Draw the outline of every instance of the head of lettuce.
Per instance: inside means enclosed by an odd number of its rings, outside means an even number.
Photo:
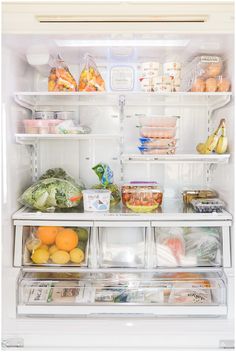
[[[25,190],[19,200],[22,204],[28,207],[45,212],[48,211],[54,211],[58,208],[59,209],[63,209],[70,208],[78,206],[82,198],[82,189],[84,188],[82,184],[79,184],[62,169],[58,168],[54,169],[49,169],[40,177],[38,181]]]

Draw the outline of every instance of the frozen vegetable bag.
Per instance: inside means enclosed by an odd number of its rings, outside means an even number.
[[[49,169],[46,173],[41,176],[39,180],[27,189],[25,191],[22,195],[19,200],[22,204],[31,208],[36,209],[42,211],[53,211],[58,208],[62,209],[75,207],[79,204],[82,197],[82,193],[83,185],[77,184],[75,180],[71,177],[63,170],[59,168],[60,169]]]
[[[95,91],[105,91],[105,83],[99,71],[93,58],[93,57],[86,53],[85,58],[85,64],[83,69],[80,75],[79,82],[79,91],[85,91],[90,92]]]
[[[55,59],[55,64],[53,68],[51,69],[50,74],[48,80],[48,91],[52,91],[56,92],[63,91],[75,91],[77,90],[77,86],[76,82],[74,78],[70,72],[69,69],[59,54],[56,60]]]

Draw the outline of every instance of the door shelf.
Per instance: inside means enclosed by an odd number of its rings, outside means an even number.
[[[46,106],[61,105],[92,105],[97,104],[97,106],[117,105],[121,98],[125,100],[125,104],[131,106],[157,105],[158,106],[186,106],[199,107],[199,105],[208,106],[213,110],[225,105],[231,100],[232,92],[172,92],[167,93],[134,91],[130,92],[52,92],[41,92],[15,92],[14,96],[15,100],[18,104],[29,108],[33,110],[38,106],[48,105]]]
[[[197,163],[204,164],[202,163],[209,164],[224,164],[229,162],[230,154],[206,154],[204,155],[191,153],[193,154],[184,154],[162,155],[153,155],[131,154],[123,154],[120,159],[125,163]]]
[[[174,316],[178,317],[183,316],[199,317],[220,316],[227,314],[225,277],[222,271],[208,273],[201,271],[199,272],[179,272],[157,273],[153,274],[145,273],[130,274],[126,273],[108,273],[100,274],[92,273],[88,274],[64,273],[34,273],[26,272],[22,273],[18,281],[18,302],[17,311],[18,315],[65,316],[91,316],[95,315],[102,316],[112,315],[143,316],[163,317]]]

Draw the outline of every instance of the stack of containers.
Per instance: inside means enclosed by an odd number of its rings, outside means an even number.
[[[176,62],[170,61],[172,62],[167,62],[162,65],[158,62],[145,62],[141,64],[140,84],[143,91],[150,92],[176,92],[180,91],[181,67],[181,62]]]
[[[178,116],[160,116],[151,115],[147,116],[139,116],[140,130],[140,137],[141,146],[138,147],[142,154],[157,154],[161,155],[166,154],[175,154],[176,150],[176,127]]]

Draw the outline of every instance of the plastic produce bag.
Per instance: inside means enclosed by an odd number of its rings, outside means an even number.
[[[38,182],[35,183],[27,189],[25,191],[22,195],[19,200],[22,204],[31,208],[36,209],[42,211],[53,211],[57,208],[61,209],[75,207],[79,204],[82,197],[82,192],[83,186],[76,183],[76,182],[73,178],[66,174],[67,173],[63,170],[59,168],[57,169],[49,169],[46,173],[42,175]]]
[[[217,253],[220,247],[220,238],[219,233],[210,230],[204,229],[199,228],[198,232],[193,232],[186,235],[185,238],[186,253],[189,255],[196,255],[198,260],[198,262],[206,262],[209,264],[215,263],[217,257]]]
[[[75,91],[77,90],[77,86],[76,82],[74,78],[70,72],[69,69],[62,58],[61,58],[59,54],[56,61],[55,59],[55,66],[51,69],[50,74],[48,80],[48,91],[52,91],[56,92],[63,91]]]
[[[85,65],[80,75],[79,82],[79,86],[78,90],[81,91],[93,92],[100,91],[105,91],[105,83],[99,71],[93,58],[93,57],[88,54],[85,57]]]
[[[63,121],[55,127],[56,133],[61,134],[87,134],[91,132],[91,130],[89,127],[85,126],[78,126],[74,124],[73,120],[66,120],[64,121]]]
[[[113,173],[109,166],[105,164],[100,163],[98,164],[92,168],[98,177],[100,182],[100,184],[96,184],[91,188],[98,189],[107,189],[111,191],[110,207],[111,206],[115,206],[120,202],[121,198],[120,192],[118,187],[117,185],[113,183]]]
[[[185,245],[184,240],[183,233],[182,229],[174,228],[169,229],[165,232],[164,228],[162,228],[157,237],[157,242],[160,246],[157,246],[158,254],[162,252],[166,254],[163,254],[162,262],[162,266],[174,266],[178,263],[179,263],[181,259],[185,254]],[[166,265],[165,263],[165,259],[163,262],[163,260],[166,256]],[[173,258],[170,258],[170,257],[172,253]],[[159,262],[157,264],[161,266]],[[157,256],[157,261],[158,259],[158,255]]]

